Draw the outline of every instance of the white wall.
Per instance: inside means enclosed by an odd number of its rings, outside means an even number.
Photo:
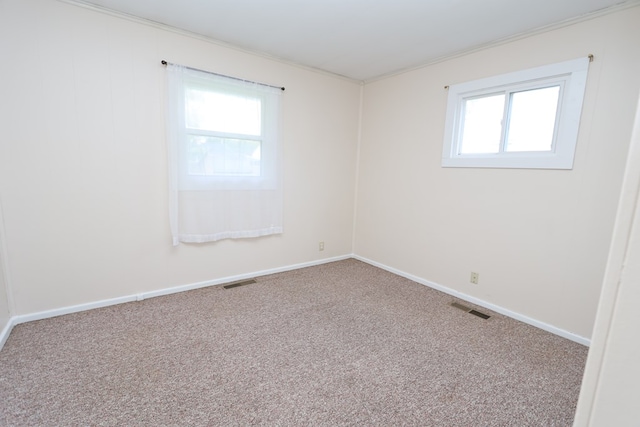
[[[640,83],[640,51],[636,48],[640,35],[640,6],[588,21],[514,41],[368,84],[365,89],[354,253],[376,262],[585,338],[590,338],[606,262]],[[595,61],[591,63],[574,168],[569,171],[441,168],[440,164],[447,93],[443,86],[537,66],[582,57],[594,53]],[[470,271],[479,272],[479,285],[469,284]]]
[[[587,362],[575,419],[575,426],[638,426],[637,400],[640,393],[640,342],[637,338],[637,328],[640,323],[640,313],[637,308],[640,303],[640,212],[640,103],[639,99],[633,135],[625,175],[603,287],[594,330],[594,335]]]
[[[3,0],[0,4],[0,57],[4,60],[0,85],[0,197],[3,201],[8,255],[15,316],[191,283],[288,266],[351,253],[360,84],[300,68],[182,34],[54,0]],[[159,64],[162,59],[194,67],[286,87],[284,98],[284,235],[172,247],[168,224],[166,151],[164,137],[164,68]],[[317,251],[320,240],[325,241],[325,252]]]
[[[0,53],[6,64],[0,80],[0,194],[5,210],[7,261],[11,271],[14,316],[353,253],[585,337],[590,337],[611,234],[640,79],[640,55],[634,43],[640,36],[640,7],[519,40],[365,85],[355,239],[351,245],[360,87],[356,83],[264,58],[180,33],[53,0],[5,0],[0,3]],[[163,111],[163,69],[161,59],[285,87],[285,233],[281,236],[172,247],[168,229]],[[591,66],[575,166],[573,171],[442,169],[440,163],[446,94],[442,86],[582,56],[591,53],[597,58]],[[474,287],[467,282],[471,270],[480,272],[480,284]],[[325,252],[317,252],[320,240],[325,241]]]

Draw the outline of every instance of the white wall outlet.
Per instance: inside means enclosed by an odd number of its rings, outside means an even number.
[[[324,242],[319,242],[319,251],[324,251]]]
[[[478,284],[479,278],[479,273],[475,272],[471,272],[470,278],[470,282],[474,284]]]

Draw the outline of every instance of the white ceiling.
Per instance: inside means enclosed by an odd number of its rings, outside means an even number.
[[[353,0],[84,0],[84,2],[203,35],[241,48],[362,81],[366,81],[431,62],[437,59],[473,49],[483,45],[578,17],[622,3],[638,4],[639,0]]]

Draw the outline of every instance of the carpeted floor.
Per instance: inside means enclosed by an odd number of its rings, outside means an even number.
[[[0,425],[7,426],[205,426],[571,426],[588,348],[481,308],[473,307],[492,316],[486,320],[449,306],[454,298],[358,261],[351,259],[258,278],[255,284],[229,289],[213,287],[17,325],[0,353]]]

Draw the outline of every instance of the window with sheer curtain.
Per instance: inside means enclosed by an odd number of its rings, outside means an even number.
[[[167,64],[168,93],[167,136],[169,159],[170,222],[174,245],[184,242],[207,242],[230,238],[247,238],[282,233],[282,194],[279,135],[282,89],[204,72],[173,64]]]

